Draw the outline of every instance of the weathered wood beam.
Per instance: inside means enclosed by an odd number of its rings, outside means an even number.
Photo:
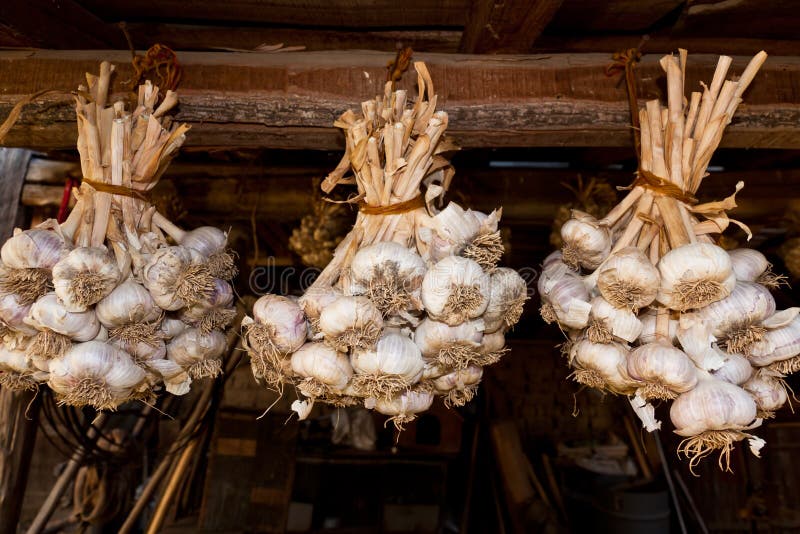
[[[184,70],[179,118],[193,127],[187,136],[187,146],[337,149],[343,148],[343,135],[331,124],[344,111],[383,90],[388,54],[379,52],[343,51],[272,54],[183,52],[178,55]],[[449,113],[451,134],[463,147],[582,146],[630,146],[627,103],[624,85],[604,74],[610,58],[605,54],[485,56],[446,54],[417,54],[417,58],[427,62],[439,97],[439,107]],[[800,57],[771,57],[753,82],[721,146],[757,148],[800,148]],[[100,59],[109,59],[118,65],[117,81],[131,79],[129,53],[118,51],[1,51],[0,56],[0,79],[4,79],[4,91],[0,98],[0,116],[5,115],[20,97],[44,88],[71,90],[82,81],[84,71],[96,71]],[[74,107],[69,96],[42,98],[26,107],[17,126],[12,129],[5,141],[8,146],[63,148],[75,147]],[[663,74],[658,63],[659,55],[646,55],[637,70],[639,99],[663,98]],[[711,80],[717,56],[695,55],[690,57],[686,77],[688,89],[699,88],[699,82]],[[399,84],[414,94],[415,76],[410,72]],[[735,57],[731,73],[741,72],[749,57]]]
[[[800,56],[800,40],[780,39],[764,39],[748,37],[727,38],[710,36],[679,36],[666,32],[632,34],[628,33],[598,34],[589,34],[575,33],[567,35],[542,35],[535,43],[532,52],[539,53],[595,53],[606,52],[610,54],[614,52],[640,46],[643,53],[650,54],[675,52],[679,47],[688,50],[691,55],[698,54],[751,55],[762,49],[774,56]]]
[[[564,0],[507,0],[503,2],[492,0],[474,0],[468,18],[461,40],[460,51],[466,53],[495,53],[499,52],[526,53],[530,50],[536,40],[555,15]]]

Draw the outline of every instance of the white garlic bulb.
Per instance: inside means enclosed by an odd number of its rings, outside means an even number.
[[[312,286],[299,298],[298,303],[308,320],[312,329],[316,330],[318,325],[320,315],[322,311],[336,300],[344,294],[338,288],[325,286],[320,287]]]
[[[775,313],[776,307],[775,301],[768,289],[759,284],[739,280],[728,297],[708,305],[696,312],[705,323],[713,325],[712,333],[730,353],[747,353],[750,345],[763,337],[765,330],[760,323]]]
[[[147,342],[141,341],[130,341],[123,339],[116,338],[109,340],[110,344],[128,353],[138,365],[146,366],[153,360],[158,360],[165,359],[167,354],[166,345],[163,340],[158,339]]]
[[[468,243],[476,237],[481,228],[481,221],[472,210],[465,210],[455,203],[451,201],[445,208],[433,217],[421,213],[417,220],[417,244],[424,258],[430,262],[436,262],[446,257],[458,255]]]
[[[667,400],[676,398],[678,394],[683,393],[693,388],[697,383],[697,376],[696,369],[691,359],[680,350],[666,343],[655,342],[638,347],[628,354],[627,361],[627,370],[629,377],[644,384],[636,390],[638,395],[647,401],[654,398]]]
[[[598,269],[597,286],[602,296],[610,303],[616,307],[636,311],[652,303],[655,299],[659,285],[659,274],[656,268],[638,247],[626,247],[612,254]]]
[[[227,246],[228,235],[220,229],[212,226],[201,226],[185,233],[180,240],[180,245],[196,250],[206,258],[206,265],[212,276],[226,281],[234,278],[238,270],[236,266],[234,256],[228,251]]]
[[[449,256],[439,261],[430,268],[423,279],[421,296],[425,309],[430,317],[451,325],[456,325],[470,319],[478,318],[486,309],[489,301],[490,279],[478,263],[472,260],[456,256]]]
[[[237,314],[233,305],[234,295],[232,286],[227,282],[219,278],[215,278],[213,291],[204,299],[188,306],[180,311],[179,316],[185,323],[198,328],[207,333],[214,329],[224,330],[233,320]]]
[[[699,242],[682,246],[670,251],[661,258],[658,264],[661,280],[657,300],[669,308],[680,311],[701,308],[726,297],[731,294],[736,284],[736,279],[729,256],[725,250],[713,244]]]
[[[800,321],[800,317],[796,317],[788,325],[768,331],[764,334],[761,340],[755,342],[749,347],[748,358],[753,365],[759,367],[769,366],[780,373],[787,374],[800,370]]]
[[[216,330],[206,333],[194,328],[187,328],[170,341],[167,345],[167,357],[179,365],[194,379],[210,377],[215,377],[222,372],[222,365],[221,358],[227,346],[227,341],[224,334]]]
[[[651,343],[659,339],[656,328],[657,312],[656,308],[650,308],[639,314],[638,318],[642,324],[642,331],[639,336],[639,344]],[[667,341],[673,344],[677,343],[677,335],[679,327],[679,320],[669,317],[668,336]]]
[[[135,396],[146,377],[145,371],[135,363],[127,353],[109,344],[97,340],[73,345],[71,349],[61,357],[51,360],[49,367],[50,373],[48,384],[67,405],[78,406],[90,405],[100,410],[113,409]]]
[[[488,334],[484,334],[479,348],[478,349],[479,357],[475,360],[475,364],[479,366],[484,366],[491,365],[498,362],[509,349],[505,347],[505,333],[501,330]]]
[[[93,340],[100,331],[100,324],[93,310],[88,310],[84,312],[70,312],[59,302],[55,293],[48,293],[33,304],[25,321],[29,325],[39,330],[28,347],[28,353],[31,357],[52,358],[60,356],[68,350],[72,341],[83,342]]]
[[[117,287],[96,305],[95,310],[97,317],[103,326],[109,329],[115,329],[130,324],[155,322],[163,313],[162,309],[158,307],[150,294],[144,287],[132,279],[128,279]]]
[[[362,397],[390,397],[397,391],[408,388],[421,379],[425,365],[420,350],[411,339],[401,334],[393,333],[387,333],[380,338],[374,349],[355,349],[350,358],[350,362],[355,372],[353,379],[353,389]]]
[[[5,343],[0,343],[0,387],[14,391],[29,390],[33,391],[38,389],[38,378],[46,379],[46,373],[39,373],[37,368],[33,366],[26,355],[26,351],[24,346],[13,347],[9,346]]]
[[[16,293],[4,293],[0,295],[0,324],[3,330],[8,330],[30,336],[34,335],[39,331],[24,321],[30,311],[32,304],[23,304]]]
[[[426,360],[433,361],[446,368],[464,368],[481,359],[480,346],[483,339],[483,321],[479,319],[452,326],[426,317],[419,325],[414,332],[414,341]]]
[[[58,262],[53,268],[52,273],[55,292],[68,311],[77,312],[84,311],[111,293],[120,281],[122,276],[115,259],[111,257],[105,248],[95,247],[79,247],[71,251]]]
[[[572,210],[572,217],[561,226],[561,234],[563,242],[562,253],[563,261],[574,269],[580,266],[590,270],[595,269],[604,261],[611,251],[611,234],[609,228],[603,225],[596,219],[587,213],[577,210]]]
[[[384,324],[382,314],[369,298],[361,296],[342,296],[324,309],[320,315],[319,328],[326,342],[336,349],[344,351],[350,348],[357,348],[368,349],[373,347],[380,337]]]
[[[402,392],[389,399],[378,398],[374,406],[375,410],[382,414],[390,416],[389,421],[392,421],[398,430],[402,430],[405,424],[416,419],[416,414],[423,412],[429,409],[433,402],[434,396],[431,391],[424,389],[417,388]]]
[[[345,390],[353,375],[353,370],[346,355],[323,343],[317,342],[311,342],[305,344],[291,355],[291,370],[303,380],[296,386],[306,397],[324,399],[341,393]]]
[[[181,320],[170,317],[164,317],[160,325],[160,331],[161,337],[165,340],[170,340],[186,329],[189,326]]]
[[[758,408],[757,418],[770,418],[774,417],[774,413],[784,405],[788,399],[786,388],[780,374],[766,370],[763,370],[756,373],[748,380],[740,386],[752,396]]]
[[[738,354],[728,354],[715,347],[719,354],[726,359],[721,367],[710,374],[716,378],[736,385],[740,385],[747,381],[753,374],[754,370],[747,358]]]
[[[0,257],[5,266],[12,269],[50,269],[70,251],[72,245],[65,237],[54,231],[40,228],[26,230],[15,229],[14,235],[5,242],[0,249]]]
[[[360,249],[353,258],[350,268],[352,276],[355,282],[366,289],[365,294],[386,317],[410,310],[417,310],[421,308],[419,293],[426,267],[424,260],[414,251],[398,243],[392,242],[378,242]]]
[[[548,323],[556,322],[565,328],[582,329],[588,324],[591,309],[589,292],[583,281],[578,275],[563,264],[557,264],[543,271],[537,285],[542,302],[540,312],[544,320]]]
[[[490,294],[488,306],[482,317],[485,325],[485,332],[492,333],[502,328],[507,329],[516,324],[522,315],[524,303],[528,299],[526,282],[515,270],[502,267],[494,270],[490,278]]]
[[[713,325],[703,320],[699,313],[684,313],[680,315],[677,337],[683,350],[694,362],[697,367],[705,371],[712,371],[720,368],[725,363],[725,355],[718,350],[715,344],[717,340],[712,333]]]
[[[169,246],[158,249],[150,258],[142,270],[142,281],[144,285],[150,292],[158,306],[167,311],[174,311],[193,303],[206,299],[214,289],[214,278],[211,274],[206,264],[206,259],[198,252],[187,247],[179,246]]]
[[[242,322],[245,344],[249,351],[253,373],[256,378],[266,380],[271,386],[276,387],[282,383],[282,373],[285,358],[304,344],[307,336],[308,326],[304,315],[298,304],[286,297],[268,294],[258,298],[253,307],[253,318],[245,317]]]
[[[729,250],[728,252],[736,278],[740,281],[753,282],[757,282],[766,271],[771,268],[771,264],[763,254],[755,249],[743,248]]]
[[[572,345],[569,352],[570,363],[575,369],[572,375],[573,379],[588,386],[620,394],[632,394],[640,385],[627,373],[627,357],[629,350],[626,346],[614,342],[606,344],[593,343],[587,339],[582,339]]]
[[[589,340],[595,343],[611,343],[615,337],[630,343],[639,338],[643,328],[643,324],[631,310],[619,308],[612,305],[601,296],[592,299],[589,326],[587,333]]]
[[[562,252],[559,250],[550,253],[542,262],[541,271],[544,271],[564,265]]]
[[[483,374],[482,368],[478,366],[470,366],[463,369],[459,369],[445,375],[439,377],[433,380],[433,384],[437,394],[443,396],[446,407],[455,406],[463,406],[474,398]]]

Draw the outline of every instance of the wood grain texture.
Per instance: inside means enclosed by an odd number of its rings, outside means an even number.
[[[17,221],[19,211],[21,193],[31,156],[31,152],[23,149],[0,148],[0,237],[3,241],[11,236]]]
[[[507,0],[503,2],[496,2],[492,0],[475,0],[470,10],[460,45],[460,51],[467,53],[528,52],[536,40],[555,15],[564,0]]]
[[[558,32],[579,31],[587,32],[616,31],[630,32],[647,30],[684,3],[684,0],[649,0],[645,2],[638,0],[564,0],[563,4],[549,27],[548,31]]]

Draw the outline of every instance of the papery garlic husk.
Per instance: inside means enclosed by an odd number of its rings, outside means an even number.
[[[207,333],[215,329],[223,330],[232,322],[236,315],[236,310],[233,304],[234,296],[233,289],[229,283],[217,277],[214,282],[214,289],[206,299],[190,305],[180,311],[179,316],[181,320],[190,325],[199,328],[202,332]]]
[[[632,311],[614,306],[605,300],[601,295],[592,299],[589,324],[587,334],[589,340],[595,343],[611,343],[616,338],[631,343],[640,337],[643,327],[642,323]]]
[[[715,347],[721,357],[725,357],[725,361],[721,367],[711,373],[716,378],[736,385],[740,385],[750,379],[753,374],[754,370],[748,359],[741,355],[737,354],[732,354],[726,353],[720,349]]]
[[[343,295],[342,291],[334,287],[322,286],[320,287],[312,286],[299,298],[298,303],[308,320],[311,333],[318,331],[319,318],[322,311],[336,300]]]
[[[762,339],[750,345],[747,357],[755,367],[768,367],[783,374],[790,374],[800,370],[800,332],[800,317],[796,317],[788,325],[768,331],[764,334]]]
[[[286,297],[268,294],[258,298],[253,307],[253,318],[245,317],[242,322],[244,342],[250,356],[252,370],[256,379],[264,379],[270,387],[280,388],[284,380],[287,356],[301,347],[306,342],[308,328],[305,316],[297,303]]]
[[[380,311],[368,298],[361,296],[342,296],[324,309],[320,315],[319,324],[320,331],[326,343],[338,350],[345,351],[351,348],[369,349],[374,347],[380,337],[384,324],[383,317]]]
[[[138,365],[146,367],[153,360],[158,360],[165,359],[167,354],[166,343],[160,339],[147,342],[142,341],[136,342],[127,341],[122,339],[114,338],[108,340],[110,344],[128,353]]]
[[[744,248],[729,250],[728,253],[732,263],[732,267],[737,280],[758,283],[772,289],[776,288],[785,281],[785,277],[772,272],[772,265],[762,253],[754,249]]]
[[[89,405],[99,410],[113,410],[136,395],[146,379],[146,372],[136,364],[127,353],[109,344],[97,340],[73,345],[71,349],[61,357],[51,360],[49,367],[50,373],[48,384],[63,403],[77,407]]]
[[[421,296],[425,309],[429,316],[436,320],[444,322],[450,325],[456,325],[468,320],[476,318],[483,314],[488,305],[490,290],[490,280],[489,275],[485,273],[479,264],[472,260],[456,256],[450,256],[439,261],[430,268],[423,279]]]
[[[355,255],[350,266],[351,274],[355,282],[366,289],[365,295],[375,304],[385,317],[421,309],[420,290],[426,267],[424,260],[414,251],[398,243],[392,242],[378,242],[360,249]]]
[[[325,343],[315,342],[310,342],[305,344],[291,355],[291,371],[301,379],[296,386],[302,394],[313,399],[325,400],[331,397],[339,395],[346,389],[353,375],[353,370],[346,354],[338,351]]]
[[[683,350],[694,362],[699,369],[710,372],[720,368],[725,362],[725,355],[719,351],[715,343],[718,339],[712,334],[713,324],[703,320],[699,313],[684,313],[680,315],[677,337]]]
[[[387,333],[380,338],[374,349],[355,349],[350,358],[350,362],[356,374],[353,377],[353,389],[359,397],[381,397],[390,398],[397,392],[410,387],[421,379],[425,365],[420,349],[409,337],[395,333]]]
[[[433,382],[434,388],[437,394],[444,397],[444,402],[447,407],[455,406],[459,407],[464,405],[472,400],[477,392],[478,387],[483,374],[483,369],[478,366],[470,366],[464,369],[459,369],[437,378]]]
[[[486,333],[491,333],[501,329],[507,329],[513,327],[519,320],[522,314],[524,303],[528,299],[526,282],[514,269],[501,267],[494,270],[491,275],[490,282],[490,294],[488,306],[482,317],[484,321]]]
[[[228,281],[233,279],[237,275],[238,271],[235,260],[235,253],[227,248],[228,234],[218,228],[210,226],[202,226],[186,232],[180,240],[180,245],[196,250],[206,258],[206,266],[213,277]]]
[[[482,367],[497,363],[510,349],[505,346],[505,333],[501,330],[488,334],[484,334],[478,349],[479,357],[474,359],[474,364]]]
[[[122,276],[117,264],[116,259],[109,255],[107,249],[98,247],[79,247],[71,251],[57,263],[53,268],[52,274],[55,293],[68,311],[75,312],[84,311],[111,293],[119,283]]]
[[[627,370],[627,357],[629,350],[626,346],[619,343],[613,343],[605,344],[593,343],[587,339],[582,339],[571,345],[569,356],[571,365],[575,370],[571,376],[575,381],[591,387],[619,394],[631,394],[641,385],[629,376]]]
[[[480,319],[467,322],[452,326],[426,317],[416,328],[414,334],[414,341],[427,361],[435,362],[445,368],[464,368],[481,360],[480,346],[483,339],[484,322]]]
[[[157,306],[150,293],[143,286],[132,279],[128,279],[117,287],[96,305],[94,310],[100,323],[109,330],[109,336],[130,343],[136,343],[140,342],[153,343],[162,338],[160,327],[163,310]]]
[[[93,309],[82,312],[69,312],[60,302],[55,293],[48,293],[33,304],[25,321],[39,331],[33,338],[28,348],[28,354],[35,357],[52,358],[60,356],[68,350],[72,341],[81,342],[90,341],[96,337],[100,329],[100,324]]]
[[[199,379],[208,377],[213,378],[219,375],[222,371],[222,363],[221,358],[227,346],[227,339],[222,332],[215,330],[205,334],[196,328],[187,328],[170,341],[167,345],[167,358],[179,365],[194,379]]]
[[[16,293],[20,301],[26,305],[32,303],[47,292],[51,282],[51,272],[54,265],[69,252],[72,246],[68,240],[58,232],[40,228],[25,230],[15,229],[13,237],[9,238],[0,249],[0,256],[2,263],[0,270],[0,293]]]
[[[744,390],[751,394],[758,408],[758,413],[756,417],[766,419],[773,418],[776,411],[782,407],[788,400],[788,396],[785,383],[781,374],[767,369],[762,369],[757,372],[748,380],[741,385]]]
[[[142,270],[142,281],[144,285],[150,292],[157,305],[166,311],[175,311],[188,305],[207,299],[214,289],[214,278],[207,267],[205,258],[198,252],[191,248],[180,246],[167,246],[159,249],[152,255]]]
[[[631,378],[644,384],[637,389],[637,395],[646,400],[655,399],[670,400],[691,389],[697,384],[697,376],[696,369],[692,361],[685,353],[669,344],[658,342],[641,346],[631,351],[627,357],[627,372]]]
[[[659,274],[656,268],[638,247],[626,247],[614,253],[598,268],[597,286],[602,296],[615,307],[635,311],[652,303],[655,299],[659,286]]]
[[[185,330],[189,326],[181,320],[168,316],[163,318],[160,324],[160,337],[164,340],[170,340]]]
[[[734,442],[749,438],[751,451],[756,455],[765,442],[745,432],[761,425],[761,419],[757,419],[757,406],[751,395],[739,386],[714,378],[702,371],[698,371],[698,383],[695,388],[681,395],[673,401],[670,410],[670,417],[675,429],[675,433],[686,438],[681,442],[678,452],[690,459],[689,465],[692,470],[703,458],[716,450],[720,450],[719,462],[720,468],[730,471],[730,453]]]
[[[747,353],[750,345],[763,338],[766,328],[760,323],[765,319],[773,315],[776,309],[775,301],[768,289],[759,284],[739,280],[729,296],[719,301],[712,303],[696,312],[703,321],[714,326],[712,333],[727,351],[733,353]]]
[[[546,271],[555,268],[559,267],[562,265],[567,266],[563,261],[563,253],[559,250],[550,253],[543,261],[541,267],[541,271]]]
[[[682,246],[670,251],[659,260],[658,269],[661,276],[661,286],[658,293],[657,300],[668,308],[679,311],[701,308],[711,303],[721,300],[731,294],[736,284],[736,279],[729,256],[725,250],[713,244],[698,242]]]
[[[565,263],[576,270],[579,266],[591,270],[596,269],[604,261],[611,251],[611,234],[609,228],[599,223],[597,219],[587,213],[577,210],[572,210],[572,217],[561,227],[561,234],[564,244],[562,248],[562,256]]]
[[[540,312],[543,319],[548,323],[556,322],[564,328],[581,329],[587,326],[591,309],[589,292],[582,279],[565,265],[557,264],[549,267],[542,273],[537,285],[542,302]]]
[[[656,330],[657,310],[654,308],[649,308],[641,313],[637,316],[642,324],[642,330],[638,339],[640,344],[652,343],[660,338]],[[667,341],[673,344],[677,344],[677,335],[679,328],[679,320],[669,317],[668,337]]]
[[[0,294],[0,334],[4,336],[7,332],[20,333],[26,336],[32,336],[37,334],[38,330],[25,322],[25,319],[30,311],[32,304],[23,304],[18,295],[11,293]]]
[[[38,384],[42,379],[46,380],[47,374],[41,372],[31,363],[26,355],[25,346],[11,347],[4,343],[0,343],[0,387],[8,389],[12,391],[20,391],[27,390],[34,391],[38,389]]]
[[[445,257],[457,255],[477,236],[481,226],[481,222],[471,210],[465,210],[455,202],[451,202],[441,211],[432,217],[421,211],[417,221],[417,243],[423,257],[427,262],[437,262]]]
[[[465,246],[460,255],[466,258],[474,260],[487,272],[493,272],[496,267],[497,263],[501,260],[505,250],[501,233],[498,229],[499,221],[502,212],[502,208],[487,214],[478,211],[468,210],[466,212],[476,218],[480,223],[480,227],[476,236]]]
[[[429,409],[433,403],[434,395],[430,388],[418,387],[402,392],[387,400],[380,398],[375,401],[374,409],[380,413],[391,417],[387,421],[392,421],[398,431],[402,431],[405,424],[410,422],[416,419],[416,414],[423,412]]]

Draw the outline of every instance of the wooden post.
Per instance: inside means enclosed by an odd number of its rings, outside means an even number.
[[[16,534],[36,435],[39,403],[34,400],[35,392],[14,392],[0,388],[0,534]],[[0,152],[0,238],[4,240],[11,235],[20,212],[19,200],[31,154],[29,150],[2,148]]]

